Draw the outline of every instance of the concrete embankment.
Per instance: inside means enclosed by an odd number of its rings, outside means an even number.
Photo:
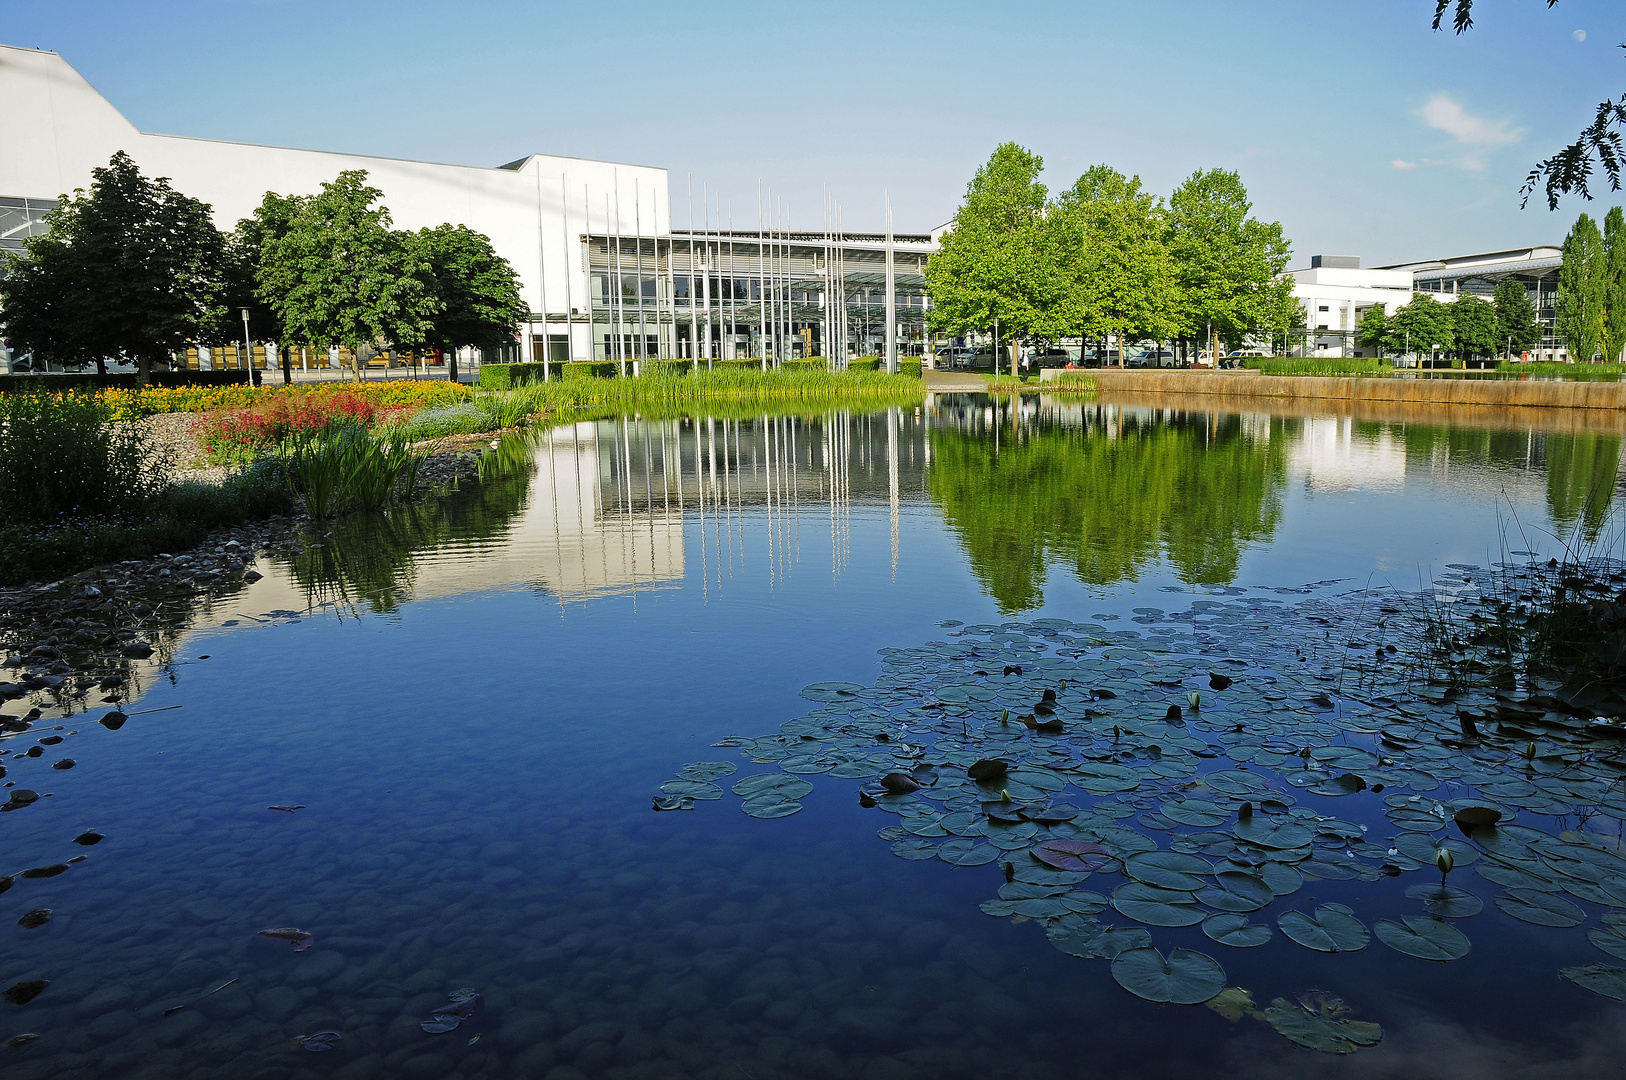
[[[1265,399],[1376,404],[1417,404],[1516,408],[1599,409],[1612,410],[1626,408],[1626,383],[1538,381],[1269,376],[1255,373],[1182,371],[1102,370],[1093,371],[1101,393],[1204,395]]]

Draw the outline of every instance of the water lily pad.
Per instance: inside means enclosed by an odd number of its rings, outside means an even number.
[[[1598,964],[1590,964],[1582,966],[1563,968],[1559,971],[1560,976],[1591,992],[1618,1001],[1626,1001],[1626,969]]]
[[[14,984],[3,992],[4,1000],[11,1004],[20,1006],[28,1003],[38,996],[50,985],[49,980],[26,980]]]
[[[1358,951],[1365,948],[1371,935],[1349,908],[1336,904],[1326,904],[1317,908],[1312,916],[1296,910],[1285,912],[1278,920],[1278,927],[1288,938],[1305,947],[1317,951],[1335,953]]]
[[[1202,924],[1203,933],[1216,942],[1238,948],[1248,948],[1263,945],[1273,936],[1269,925],[1250,922],[1244,914],[1220,913],[1207,917]]]
[[[863,693],[867,688],[859,684],[835,681],[814,683],[803,688],[800,695],[805,699],[825,702],[848,701]]]
[[[1197,899],[1208,906],[1225,912],[1242,913],[1254,911],[1264,907],[1273,901],[1275,893],[1261,877],[1249,873],[1227,870],[1215,874],[1215,884],[1198,891]]]
[[[1503,896],[1496,898],[1496,904],[1505,913],[1517,919],[1534,924],[1552,927],[1570,927],[1579,925],[1585,921],[1585,913],[1571,902],[1556,894],[1528,889],[1511,889]]]
[[[895,855],[910,861],[920,861],[935,858],[937,853],[936,846],[926,839],[913,838],[898,841],[892,844],[891,849]]]
[[[972,866],[983,865],[996,861],[1002,854],[1000,850],[987,843],[980,843],[968,838],[956,838],[947,841],[938,848],[937,857],[943,861],[957,866]]]
[[[1383,1032],[1380,1026],[1373,1023],[1319,1015],[1283,998],[1276,998],[1264,1012],[1264,1019],[1279,1033],[1297,1045],[1320,1052],[1343,1055],[1381,1042]]]
[[[1626,934],[1623,934],[1620,926],[1594,927],[1588,931],[1588,938],[1598,948],[1620,959],[1626,960]]]
[[[1079,914],[1052,920],[1046,927],[1047,937],[1053,946],[1064,953],[1086,959],[1110,959],[1126,951],[1151,947],[1152,939],[1146,930],[1139,928],[1120,928],[1103,925],[1092,916]]]
[[[664,795],[653,796],[653,809],[657,811],[693,811],[695,799],[686,796]]]
[[[701,801],[719,800],[722,796],[722,789],[713,783],[693,780],[673,780],[663,783],[660,787],[661,794],[672,796],[679,796]]]
[[[778,772],[752,774],[736,782],[732,789],[735,794],[746,798],[768,794],[777,794],[789,799],[799,799],[812,792],[813,786],[810,782]]]
[[[1401,921],[1381,920],[1374,925],[1374,932],[1385,944],[1399,952],[1422,959],[1440,962],[1452,961],[1467,955],[1471,948],[1470,940],[1454,926],[1441,920],[1419,916],[1405,916]]]
[[[753,795],[744,799],[741,804],[741,810],[746,814],[755,818],[768,819],[781,818],[795,814],[802,809],[802,803],[777,791],[770,791],[762,794]]]
[[[342,1040],[342,1036],[339,1032],[331,1031],[322,1031],[301,1039],[301,1046],[308,1052],[323,1052],[331,1050]]]
[[[1218,827],[1229,820],[1230,815],[1212,803],[1198,800],[1185,800],[1166,804],[1162,809],[1162,814],[1173,821],[1193,827],[1206,829]]]
[[[1166,956],[1151,947],[1121,952],[1112,962],[1112,976],[1123,987],[1136,996],[1155,1003],[1201,1004],[1225,989],[1225,976],[1222,966],[1211,957],[1193,950],[1178,948]]]
[[[1234,836],[1260,847],[1281,850],[1309,847],[1313,838],[1308,829],[1290,822],[1272,822],[1260,814],[1240,821],[1231,826]]]
[[[1196,891],[1205,885],[1204,877],[1213,873],[1212,865],[1197,856],[1171,851],[1152,851],[1131,855],[1124,861],[1124,873],[1135,880],[1162,888],[1188,892]]]
[[[1112,895],[1111,905],[1122,914],[1138,922],[1153,926],[1172,927],[1190,926],[1202,922],[1207,913],[1197,905],[1191,893],[1163,889],[1132,880],[1117,888]]]
[[[1031,850],[1032,857],[1054,869],[1086,873],[1097,869],[1108,861],[1109,857],[1106,847],[1091,841],[1057,839],[1040,844]]]
[[[1412,885],[1405,892],[1406,897],[1423,901],[1426,912],[1430,915],[1447,918],[1459,918],[1470,917],[1481,912],[1484,906],[1482,901],[1475,895],[1463,889],[1435,883]]]
[[[737,764],[730,762],[696,762],[684,766],[678,774],[681,779],[701,781],[714,781],[724,776],[734,774],[737,770]]]

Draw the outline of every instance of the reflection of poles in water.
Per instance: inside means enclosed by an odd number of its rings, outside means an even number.
[[[702,559],[703,602],[709,602],[709,543],[706,533],[705,498],[706,493],[705,480],[703,469],[703,454],[700,423],[696,421],[694,425],[695,445],[695,469],[698,498],[697,510],[700,525],[699,534]]]
[[[559,510],[557,476],[558,461],[554,447],[554,429],[549,426],[546,437],[548,456],[549,483],[554,535],[554,551],[556,563],[555,579],[562,586],[557,590],[561,617],[564,618],[565,608],[564,595],[566,590],[563,586],[565,581],[564,568],[562,553],[562,540],[559,529]]]
[[[899,516],[900,506],[898,444],[900,408],[895,406],[887,409],[888,471],[890,510],[891,565],[893,581],[895,581],[899,555]]]
[[[794,548],[793,559],[799,563],[800,557],[799,470],[797,442],[796,437],[799,418],[792,416],[787,421],[790,439],[792,508]]]

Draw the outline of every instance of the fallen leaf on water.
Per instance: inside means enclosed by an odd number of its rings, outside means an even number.
[[[166,1009],[163,1011],[162,1015],[167,1017],[186,1008],[187,1006],[183,1004]]]
[[[91,829],[74,838],[73,843],[83,846],[92,846],[98,843],[106,837],[102,834]]]
[[[52,911],[48,908],[39,908],[24,914],[18,921],[18,925],[26,929],[32,929],[44,925],[51,919]]]
[[[333,1049],[342,1038],[340,1033],[332,1031],[322,1031],[302,1039],[303,1048],[307,1051],[314,1052],[321,1052]]]
[[[7,1046],[11,1048],[18,1048],[28,1044],[38,1039],[38,1035],[34,1033],[24,1033],[12,1037],[7,1042]]]
[[[268,807],[269,810],[292,813],[298,810],[306,808],[302,803],[295,805],[273,805]]]
[[[293,946],[293,951],[297,953],[305,951],[313,945],[315,940],[312,934],[296,928],[276,928],[259,931],[257,936],[291,942]]]

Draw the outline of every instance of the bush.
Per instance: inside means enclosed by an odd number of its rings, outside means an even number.
[[[847,369],[851,372],[874,372],[880,370],[882,366],[882,360],[876,356],[867,356],[849,359]]]
[[[352,427],[370,428],[377,423],[388,423],[403,417],[408,407],[379,407],[362,395],[342,391],[320,395],[272,398],[252,408],[208,412],[199,422],[199,442],[212,461],[231,461],[269,451],[292,439],[301,439],[339,428]]]
[[[144,436],[132,426],[112,424],[107,407],[87,395],[11,394],[0,399],[0,514],[11,523],[50,524],[69,518],[130,519],[141,515],[162,489],[163,462],[156,460]]]
[[[556,362],[549,365],[537,363],[483,364],[480,369],[480,387],[485,390],[498,391],[510,389],[534,381],[545,381],[544,374],[551,378],[559,378],[561,365]]]
[[[0,392],[63,393],[114,388],[133,390],[138,389],[138,379],[134,373],[101,375],[91,373],[75,374],[31,374],[0,375]],[[157,388],[247,386],[251,384],[251,373],[247,371],[183,371],[150,373],[148,386]]]
[[[445,437],[449,435],[478,433],[490,430],[490,415],[487,410],[474,403],[461,403],[456,405],[436,406],[423,409],[401,423],[399,428],[407,438],[416,441]]]

